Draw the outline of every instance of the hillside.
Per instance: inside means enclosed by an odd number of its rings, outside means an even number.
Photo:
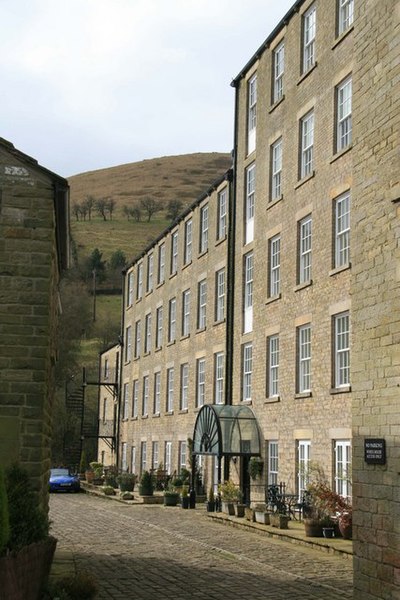
[[[91,220],[77,220],[71,209],[71,226],[72,236],[76,245],[79,261],[83,260],[97,247],[103,254],[103,258],[107,260],[114,251],[121,249],[130,261],[169,224],[165,217],[165,211],[160,211],[147,222],[145,215],[139,222],[127,217],[123,211],[124,206],[133,206],[144,198],[152,198],[158,200],[166,207],[170,200],[181,200],[184,208],[198,197],[231,166],[231,154],[211,153],[198,153],[186,155],[162,157],[74,175],[68,178],[71,191],[71,207],[84,201],[87,196],[92,196],[97,199],[108,198],[115,200],[115,210],[111,219],[105,220],[94,210]]]

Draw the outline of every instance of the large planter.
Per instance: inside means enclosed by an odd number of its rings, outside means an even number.
[[[239,503],[235,503],[234,506],[234,510],[235,516],[242,518],[244,518],[246,505],[244,504]]]
[[[229,515],[234,516],[235,514],[234,503],[232,502],[222,500],[222,512]]]
[[[57,541],[54,537],[50,537],[45,540],[28,545],[16,553],[13,552],[6,556],[0,558],[0,600],[37,600],[42,597],[41,594],[46,584],[49,575]]]
[[[167,493],[169,494],[164,494],[164,505],[167,506],[177,506],[179,499],[179,494],[177,493]]]
[[[320,521],[313,519],[306,519],[308,518],[304,519],[305,533],[306,537],[321,537],[323,536],[322,525]]]
[[[255,510],[254,513],[255,520],[256,522],[261,524],[268,525],[270,524],[270,513],[265,511]]]
[[[189,496],[182,496],[181,501],[181,505],[183,509],[188,509],[189,507],[189,500],[190,500]]]
[[[142,485],[139,485],[139,492],[140,496],[153,496],[153,489],[150,487]]]
[[[275,527],[281,529],[288,529],[288,523],[290,519],[291,518],[287,515],[282,514],[278,513],[270,513],[269,518],[271,527]]]
[[[214,512],[216,507],[215,505],[215,501],[214,500],[210,501],[211,500],[207,501],[207,512]]]
[[[340,533],[344,539],[352,539],[352,522],[348,520],[344,520],[339,518],[338,524]]]

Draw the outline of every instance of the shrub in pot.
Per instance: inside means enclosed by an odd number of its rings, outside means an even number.
[[[116,466],[107,466],[109,467],[104,467],[104,482],[106,486],[112,486],[113,488],[117,488],[118,486],[117,482],[118,470]]]
[[[240,501],[242,495],[240,489],[236,486],[232,480],[228,480],[219,486],[219,490],[221,494],[222,506],[222,511],[230,515],[235,515],[234,504]]]
[[[166,490],[164,493],[164,505],[167,506],[176,506],[178,503],[180,495],[179,492],[178,492],[171,490]]]
[[[105,485],[104,487],[103,485],[101,489],[104,494],[109,496],[114,495],[115,495],[115,489],[111,486]]]
[[[116,481],[121,491],[121,492],[126,491],[133,492],[136,481],[136,477],[137,476],[132,473],[121,473],[116,477]]]
[[[188,486],[184,485],[182,489],[181,498],[181,504],[183,509],[188,509],[189,507],[189,499]]]
[[[212,485],[209,490],[207,505],[207,512],[214,512],[215,510],[215,498],[214,493]]]
[[[152,476],[150,472],[148,471],[144,471],[141,476],[140,482],[139,485],[139,494],[142,496],[152,496],[154,492],[154,485]]]

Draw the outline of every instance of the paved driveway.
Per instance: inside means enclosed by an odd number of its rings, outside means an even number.
[[[237,600],[294,600],[317,599],[325,600],[350,599],[352,595],[352,561],[279,540],[270,539],[259,534],[234,528],[211,521],[203,509],[189,510],[159,506],[130,506],[104,499],[82,494],[70,495],[52,495],[50,501],[53,534],[57,537],[59,550],[72,550],[78,570],[87,570],[93,573],[100,587],[99,599],[152,600],[208,600],[233,598]]]

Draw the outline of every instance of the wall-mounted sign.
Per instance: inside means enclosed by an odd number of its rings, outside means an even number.
[[[379,464],[381,465],[386,464],[386,448],[385,439],[380,439],[370,438],[364,440],[364,450],[365,462],[369,464]]]

